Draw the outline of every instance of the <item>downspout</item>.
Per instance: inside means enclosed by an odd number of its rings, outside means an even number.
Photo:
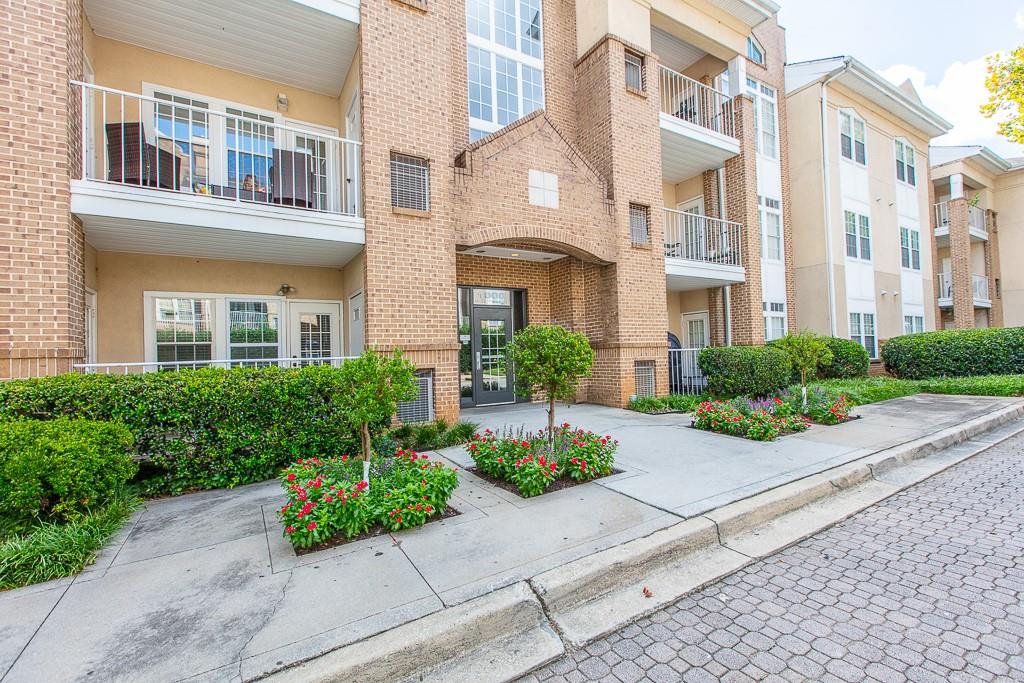
[[[726,346],[732,346],[731,305],[731,294],[730,285],[724,285],[723,290],[724,341]],[[724,174],[724,168],[718,168],[716,174],[718,189],[717,195],[718,203],[718,214],[721,218],[726,219],[724,193],[725,189]]]
[[[825,79],[821,84],[821,137],[823,156],[823,189],[825,243],[827,275],[828,311],[830,335],[836,337],[838,333],[836,316],[835,273],[833,257],[830,176],[829,137],[828,126],[828,105],[827,84],[839,76],[849,66],[847,61],[842,69]]]

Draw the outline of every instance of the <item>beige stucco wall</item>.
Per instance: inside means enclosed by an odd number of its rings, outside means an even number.
[[[707,289],[667,293],[668,320],[669,331],[673,332],[680,340],[680,342],[685,344],[683,337],[681,320],[684,313],[705,312],[709,310]]]
[[[97,362],[140,362],[144,360],[144,291],[188,292],[274,296],[282,283],[288,283],[297,289],[291,298],[338,301],[345,298],[346,279],[342,270],[338,269],[138,254],[96,252],[97,330]],[[349,267],[359,271],[361,281],[361,265],[353,261]],[[347,326],[342,324],[343,336],[347,336]]]
[[[951,176],[958,174],[964,176],[966,198],[970,200],[976,196],[980,199],[978,205],[983,208],[993,208],[995,199],[994,190],[996,183],[996,177],[971,158],[945,164],[931,169],[931,176],[935,189],[935,202],[949,199],[950,192],[949,180]]]
[[[84,279],[85,287],[95,292],[97,288],[97,250],[86,241],[84,255],[84,266],[85,270]]]
[[[1024,326],[1024,271],[1021,267],[1019,261],[1024,252],[1024,169],[1012,172],[1003,174],[996,182],[995,207],[998,212],[998,232],[1001,273],[1001,285],[1003,300],[1004,326]]]

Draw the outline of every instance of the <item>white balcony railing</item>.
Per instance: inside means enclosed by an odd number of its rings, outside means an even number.
[[[953,287],[952,274],[946,271],[938,273],[939,299],[952,299],[953,293]]]
[[[665,257],[734,266],[742,266],[742,225],[731,221],[665,208],[664,212],[665,216]]]
[[[659,66],[661,107],[662,112],[687,122],[729,137],[735,137],[734,105],[732,99],[726,94],[663,66]]]
[[[189,104],[73,81],[81,97],[83,179],[254,204],[291,207],[316,212],[354,216],[362,214],[360,160],[360,143],[294,124],[280,125],[267,115],[228,107],[224,112],[212,110],[194,100]]]
[[[979,300],[986,301],[990,299],[989,292],[989,282],[987,277],[983,275],[972,274],[972,294],[974,299]]]
[[[933,208],[935,219],[935,226],[938,228],[949,228],[949,203],[944,201],[934,204]]]
[[[970,227],[983,232],[987,232],[986,219],[986,214],[985,210],[977,206],[972,205],[968,205],[968,224]]]
[[[987,235],[987,231],[986,210],[978,206],[968,204],[967,208],[968,226],[970,230],[977,235],[983,236]],[[949,202],[945,201],[933,204],[933,209],[936,228],[948,230],[951,224],[950,219]]]
[[[699,348],[682,348],[680,349],[669,349],[668,354],[669,382],[670,394],[700,394],[706,389],[707,380],[698,363]]]
[[[298,358],[297,357],[250,359],[203,359],[168,361],[77,364],[73,366],[76,371],[88,374],[130,374],[160,371],[177,371],[207,368],[266,367],[273,365],[285,368],[302,367],[313,365],[330,365],[336,368],[352,357],[336,356]]]

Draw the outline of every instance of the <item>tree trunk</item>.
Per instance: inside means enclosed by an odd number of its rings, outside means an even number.
[[[372,441],[369,428],[368,423],[364,422],[361,426],[362,458],[365,461],[369,461],[372,454]]]
[[[553,454],[554,431],[555,419],[555,400],[553,396],[549,395],[548,418],[548,441],[549,453]]]

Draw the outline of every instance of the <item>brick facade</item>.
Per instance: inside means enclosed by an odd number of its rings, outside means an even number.
[[[952,278],[953,319],[954,327],[958,329],[967,329],[975,327],[974,303],[972,287],[971,244],[968,221],[968,202],[965,198],[951,199],[948,204],[949,216],[949,248]]]
[[[1003,305],[1001,293],[1001,261],[999,249],[999,237],[997,217],[997,213],[986,209],[986,223],[988,235],[988,240],[984,246],[985,271],[988,275],[989,295],[992,305],[989,311],[989,327],[1000,327],[1004,326]]]

